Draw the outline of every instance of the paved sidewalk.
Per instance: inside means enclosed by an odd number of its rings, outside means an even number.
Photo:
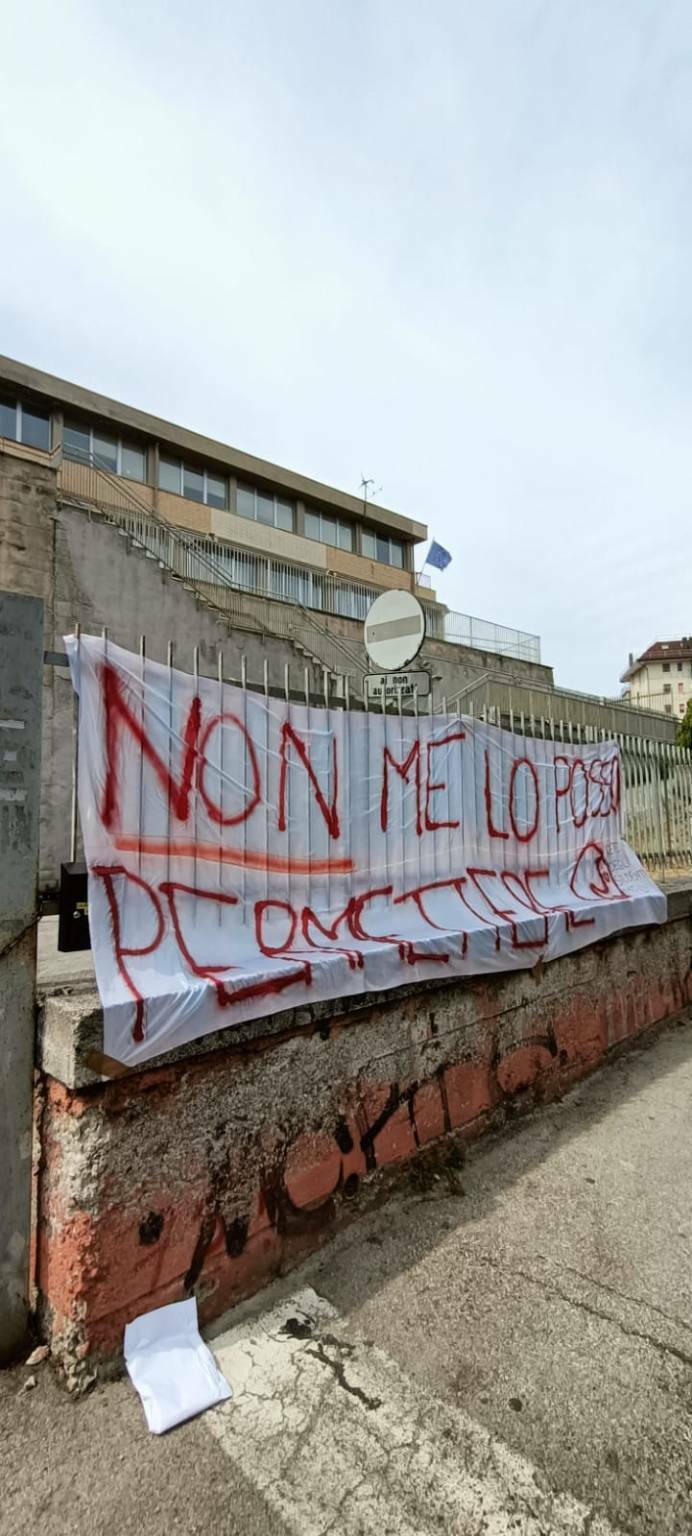
[[[212,1346],[235,1388],[235,1401],[159,1440],[148,1436],[137,1398],[126,1380],[101,1387],[74,1403],[56,1385],[46,1364],[36,1369],[37,1388],[17,1397],[26,1369],[0,1375],[0,1533],[12,1533],[215,1533],[386,1536],[484,1532],[484,1536],[690,1536],[692,1513],[692,1026],[669,1027],[649,1048],[621,1058],[567,1098],[474,1150],[463,1170],[418,1184],[342,1234],[298,1272],[215,1327]]]

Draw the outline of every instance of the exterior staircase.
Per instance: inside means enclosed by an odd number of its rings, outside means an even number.
[[[57,501],[114,525],[131,545],[157,564],[228,625],[228,629],[268,634],[288,644],[316,674],[313,683],[329,675],[331,693],[347,701],[351,692],[361,693],[367,669],[363,657],[342,637],[332,633],[313,611],[296,602],[261,593],[249,593],[231,581],[227,571],[195,534],[174,526],[144,504],[127,484],[99,465],[70,461],[69,481],[58,472]]]

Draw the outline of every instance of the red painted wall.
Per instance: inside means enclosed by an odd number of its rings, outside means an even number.
[[[659,929],[621,936],[528,973],[422,990],[355,1011],[326,1024],[323,1018],[297,1025],[290,1035],[256,1040],[251,1050],[233,1045],[208,1056],[139,1072],[80,1091],[44,1078],[37,1267],[41,1311],[56,1354],[72,1377],[97,1362],[121,1357],[123,1324],[139,1313],[195,1292],[206,1321],[262,1286],[382,1193],[391,1171],[435,1146],[443,1158],[453,1133],[471,1138],[518,1109],[555,1096],[602,1063],[609,1052],[675,1014],[692,999],[690,964],[692,923],[688,917]]]

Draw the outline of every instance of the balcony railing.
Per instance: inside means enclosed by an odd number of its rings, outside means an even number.
[[[541,644],[539,636],[530,632],[526,632],[458,612],[449,610],[444,613],[444,632],[442,638],[449,642],[498,655],[503,655],[529,662],[541,663]]]

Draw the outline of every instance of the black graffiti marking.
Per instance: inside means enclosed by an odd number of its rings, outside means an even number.
[[[412,1103],[419,1086],[417,1081],[402,1091],[396,1082],[391,1085],[387,1101],[383,1109],[361,1138],[360,1147],[365,1159],[367,1172],[373,1172],[377,1166],[377,1160],[375,1146],[376,1139],[392,1117],[404,1103],[408,1103],[410,1116],[412,1116]],[[418,1145],[417,1131],[415,1132],[416,1144]]]

